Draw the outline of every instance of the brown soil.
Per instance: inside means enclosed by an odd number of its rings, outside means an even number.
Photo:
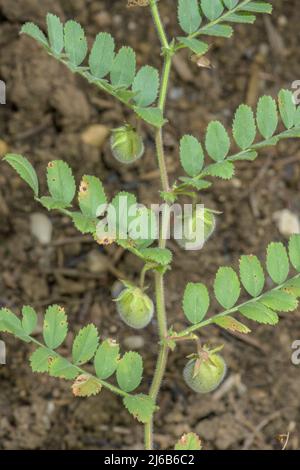
[[[7,143],[11,151],[26,155],[36,167],[43,181],[45,168],[50,159],[64,159],[73,167],[78,182],[84,173],[99,175],[111,195],[122,189],[136,192],[140,201],[147,203],[158,201],[159,180],[156,173],[153,137],[147,126],[143,128],[147,149],[146,155],[132,168],[122,167],[113,161],[107,143],[99,150],[83,143],[79,134],[92,123],[101,123],[111,128],[121,124],[128,115],[122,107],[70,73],[48,56],[29,38],[18,36],[20,25],[29,19],[43,25],[47,11],[58,13],[62,19],[75,18],[86,27],[90,40],[100,30],[112,31],[119,45],[126,43],[136,48],[139,63],[161,64],[156,48],[157,42],[147,9],[125,9],[125,1],[63,0],[0,0],[0,78],[7,83],[8,104],[1,107],[0,138]],[[182,433],[192,430],[199,433],[208,449],[280,449],[276,436],[290,432],[289,449],[297,449],[300,442],[300,370],[291,364],[291,343],[300,337],[300,312],[284,316],[278,328],[254,326],[254,334],[247,342],[213,327],[204,330],[205,339],[214,344],[223,343],[232,386],[222,394],[199,397],[191,393],[184,384],[180,374],[191,346],[180,346],[171,356],[160,396],[160,410],[156,418],[156,447],[171,448]],[[0,164],[0,304],[18,310],[24,304],[32,304],[40,312],[51,303],[61,303],[68,312],[72,331],[93,320],[104,336],[114,336],[126,348],[139,340],[118,318],[110,294],[111,286],[116,279],[112,272],[116,269],[135,279],[141,264],[130,255],[112,249],[102,250],[90,240],[80,237],[67,218],[55,213],[48,213],[54,227],[53,242],[44,248],[30,234],[30,213],[44,210],[33,201],[31,193],[6,164]],[[281,87],[289,88],[298,75],[300,30],[300,10],[297,0],[276,0],[271,26],[260,18],[254,26],[238,26],[232,40],[213,40],[210,52],[213,68],[199,70],[184,52],[172,76],[166,135],[167,160],[172,180],[179,171],[177,140],[187,131],[202,136],[208,121],[220,118],[229,128],[235,107],[244,100],[254,104],[260,94],[266,93],[275,95]],[[211,281],[220,263],[236,265],[241,253],[254,253],[262,257],[268,241],[281,239],[273,217],[275,211],[287,208],[300,214],[300,153],[298,141],[281,142],[276,148],[263,151],[256,162],[239,164],[235,178],[229,182],[216,182],[204,197],[205,204],[220,211],[217,232],[201,252],[188,254],[169,244],[175,252],[174,270],[167,276],[167,305],[171,324],[181,327],[185,324],[180,305],[186,281]],[[0,366],[0,449],[137,449],[142,447],[142,428],[123,409],[119,399],[105,391],[99,396],[86,400],[72,397],[69,383],[32,373],[27,362],[31,347],[6,337],[8,351],[7,366]],[[144,356],[146,372],[143,384],[145,390],[150,382],[156,355],[156,326],[154,322],[142,335],[145,341]],[[160,6],[169,31],[177,34],[173,0],[162,0]]]

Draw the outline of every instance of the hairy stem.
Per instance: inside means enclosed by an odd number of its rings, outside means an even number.
[[[167,337],[167,320],[165,304],[164,285],[164,275],[159,272],[155,272],[155,286],[156,304],[158,327],[160,342],[160,347],[153,380],[150,388],[149,395],[155,402],[157,398],[166,369],[168,354],[168,348],[163,340]],[[171,65],[172,54],[170,48],[155,0],[150,0],[150,7],[155,25],[162,45],[163,53],[165,57],[160,90],[158,105],[162,112],[164,111],[167,94]],[[169,191],[169,181],[166,166],[163,143],[162,130],[158,129],[155,136],[156,149],[162,187],[163,191]],[[153,418],[145,426],[145,449],[149,450],[153,449]],[[163,231],[160,232],[159,246],[164,249],[166,241],[163,237]],[[162,219],[162,227],[164,227],[166,221]]]

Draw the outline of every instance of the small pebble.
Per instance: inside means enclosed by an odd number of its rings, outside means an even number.
[[[51,220],[43,213],[33,213],[30,217],[30,229],[32,234],[41,244],[46,245],[50,243],[52,238],[52,234],[53,228]]]

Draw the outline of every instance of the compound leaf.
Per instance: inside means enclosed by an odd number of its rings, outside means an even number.
[[[93,357],[98,346],[99,338],[97,329],[94,324],[89,324],[80,330],[76,337],[73,343],[72,350],[72,357],[75,365],[79,365],[83,364],[89,361]]]
[[[184,313],[188,320],[193,324],[199,323],[205,316],[208,310],[209,304],[210,303],[208,291],[205,285],[201,283],[188,283],[185,289],[183,300],[183,307]]]
[[[265,280],[264,275],[263,269],[260,262],[256,256],[252,255],[243,255],[240,259],[240,266],[239,264],[240,272],[240,276],[242,284],[245,289],[252,297],[256,297],[260,295],[263,289]]]
[[[68,329],[67,317],[63,308],[57,305],[53,305],[47,308],[44,320],[43,331],[43,335],[45,343],[50,349],[55,349],[60,346],[66,337]]]
[[[279,242],[278,243],[272,242],[274,243],[270,243],[267,249],[267,256],[266,263],[268,272],[271,278],[276,284],[280,284],[284,282],[288,276],[289,270],[289,261],[286,249],[283,244]]]
[[[237,301],[240,295],[240,284],[239,279],[237,275],[233,269],[229,267],[220,267],[217,273],[214,284],[214,289],[215,295],[218,301],[224,308],[229,309],[233,307]]]
[[[137,388],[140,384],[142,379],[143,371],[143,364],[142,357],[138,353],[134,352],[127,352],[118,363],[116,375],[118,384],[122,390],[126,392],[130,392]]]
[[[97,351],[95,356],[94,363],[96,373],[97,377],[104,380],[110,377],[116,370],[118,364],[119,356],[119,344],[114,341],[115,340],[110,339],[106,339],[106,340],[102,342]]]
[[[39,189],[39,185],[37,175],[32,165],[26,158],[21,155],[15,154],[7,154],[4,159],[19,175],[32,189],[36,197],[38,197]]]

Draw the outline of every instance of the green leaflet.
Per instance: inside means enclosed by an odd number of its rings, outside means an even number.
[[[33,23],[29,22],[27,22],[22,26],[21,30],[21,34],[26,34],[34,39],[47,48],[49,47],[48,41],[45,35],[40,29],[38,26]]]
[[[265,13],[269,14],[272,13],[272,4],[271,4],[267,2],[263,2],[259,1],[260,2],[255,1],[251,1],[251,2],[247,4],[243,7],[243,11],[245,11],[257,13]]]
[[[236,12],[238,13],[233,13],[230,15],[226,17],[226,21],[236,23],[252,24],[255,22],[256,18],[254,15],[251,15],[244,12]]]
[[[233,29],[231,26],[227,25],[215,24],[214,26],[213,24],[206,27],[201,28],[201,34],[206,35],[219,37],[230,38],[233,34]]]
[[[153,67],[146,65],[139,70],[133,81],[132,90],[136,95],[134,98],[136,105],[140,107],[146,107],[152,104],[156,100],[158,92],[159,86],[159,77],[158,70]]]
[[[134,352],[126,352],[118,364],[116,375],[118,384],[122,390],[126,392],[130,392],[137,388],[140,384],[142,379],[143,371],[143,364],[142,357],[138,353]]]
[[[202,448],[202,444],[200,439],[197,434],[193,433],[187,433],[189,434],[184,434],[177,442],[174,448],[176,450],[182,451],[189,450],[201,450]]]
[[[136,395],[128,396],[123,399],[124,405],[131,414],[140,422],[145,424],[149,422],[156,408],[154,401],[148,396],[143,394]]]
[[[114,87],[121,87],[128,88],[132,83],[134,79],[136,67],[136,58],[135,53],[132,48],[123,46],[119,51],[115,57],[112,66],[110,73],[111,82]]]
[[[290,237],[288,249],[289,249],[289,255],[291,263],[295,269],[299,272],[300,272],[300,234],[295,234]]]
[[[67,380],[72,380],[76,378],[80,373],[80,371],[66,359],[62,357],[55,357],[51,362],[49,368],[49,375],[53,377],[57,377],[66,379]]]
[[[65,312],[63,308],[57,305],[53,305],[47,308],[44,320],[43,331],[43,335],[45,343],[50,349],[55,349],[60,346],[65,339],[67,334],[68,328],[67,318]]]
[[[143,248],[139,250],[139,252],[145,261],[149,262],[153,262],[163,266],[165,266],[169,265],[172,261],[172,253],[171,251],[167,249],[155,248]]]
[[[53,204],[57,204],[63,207],[68,207],[74,198],[76,189],[75,182],[72,171],[68,165],[64,161],[58,160],[54,160],[48,164],[47,169],[47,180],[49,191],[53,199]]]
[[[202,147],[199,141],[194,137],[190,135],[186,135],[181,138],[180,145],[180,160],[183,168],[188,175],[192,177],[198,175],[201,171],[203,166],[204,160],[204,156]]]
[[[256,133],[256,127],[252,109],[247,105],[241,104],[236,112],[233,123],[233,135],[236,142],[239,147],[244,150],[250,147],[253,143],[255,139]]]
[[[149,124],[155,127],[159,128],[163,126],[166,121],[164,118],[162,113],[160,109],[156,107],[152,107],[146,108],[134,106],[134,110],[139,117]]]
[[[263,295],[260,300],[260,302],[273,310],[277,311],[286,312],[293,311],[297,308],[298,304],[297,298],[293,295],[287,291],[281,290],[272,291]]]
[[[229,267],[220,267],[217,273],[214,284],[214,289],[215,295],[218,301],[224,308],[229,309],[233,307],[236,303],[240,295],[240,284],[239,279],[237,275],[233,269]]]
[[[208,176],[212,176],[221,178],[226,180],[232,178],[234,174],[235,170],[233,163],[227,160],[225,161],[219,162],[214,164],[208,165],[203,172],[203,175]]]
[[[224,5],[225,5],[229,10],[232,9],[238,4],[239,0],[223,0]]]
[[[119,358],[119,344],[114,341],[115,340],[110,339],[106,339],[106,340],[102,342],[97,351],[95,356],[94,363],[96,373],[99,378],[104,380],[110,377],[116,370]]]
[[[7,308],[1,308],[0,311],[0,331],[10,333],[22,339],[27,342],[28,342],[28,338],[27,338],[22,326],[20,319],[13,313]]]
[[[228,153],[230,148],[230,140],[225,128],[219,121],[212,121],[208,126],[206,135],[206,139],[205,143],[206,149],[210,157],[217,162],[224,160]]]
[[[57,357],[54,352],[44,347],[39,347],[31,354],[30,359],[30,365],[33,372],[44,373],[48,372],[51,364],[53,360]]]
[[[294,100],[293,94],[291,91],[287,90],[281,90],[279,93],[278,97],[278,101],[279,109],[282,120],[284,124],[287,129],[291,129],[293,127],[295,119],[296,111],[296,106]]]
[[[77,229],[78,230],[84,234],[91,233],[91,234],[95,234],[96,232],[96,228],[97,224],[99,221],[99,219],[93,218],[86,216],[79,212],[73,212],[72,215],[72,219],[74,224]]]
[[[188,48],[198,56],[204,55],[208,50],[209,48],[208,44],[204,42],[194,38],[182,37],[177,37],[177,39],[180,43],[181,44]]]
[[[258,128],[262,136],[267,139],[271,138],[276,130],[278,125],[278,115],[276,101],[269,96],[264,96],[259,99],[257,110],[257,118],[256,116]]]
[[[259,323],[274,325],[278,323],[279,319],[277,313],[267,307],[261,303],[257,302],[253,302],[243,306],[244,307],[240,307],[239,311],[242,315],[251,320],[255,321]]]
[[[179,23],[182,29],[185,33],[190,34],[198,30],[202,21],[199,8],[198,0],[178,0],[178,17]]]
[[[211,21],[215,20],[221,16],[224,10],[224,8],[223,4],[221,0],[201,0],[201,8],[205,16]]]
[[[78,197],[79,205],[83,215],[91,219],[94,219],[99,216],[103,214],[107,201],[103,186],[101,182],[97,177],[85,175],[82,179],[79,190]]]
[[[200,323],[207,313],[210,301],[208,291],[205,285],[200,283],[188,283],[185,289],[183,300],[183,307],[184,313],[187,319],[193,324]]]
[[[65,50],[72,65],[79,66],[84,60],[87,54],[88,48],[87,42],[84,31],[80,24],[70,19],[64,26],[64,40]]]
[[[46,18],[48,30],[48,35],[51,48],[52,52],[56,55],[62,54],[61,53],[64,47],[64,30],[63,25],[61,21],[58,16],[48,13]]]
[[[81,365],[89,361],[94,355],[98,346],[99,339],[98,334],[97,328],[93,324],[89,324],[80,330],[76,337],[73,343],[72,350],[72,356],[74,364]]]
[[[7,162],[31,188],[33,191],[35,196],[38,197],[39,191],[39,185],[37,175],[33,167],[27,159],[21,155],[15,154],[7,154],[3,160]]]
[[[35,329],[37,325],[37,315],[35,311],[32,307],[28,306],[24,306],[22,309],[22,327],[26,335],[31,335],[32,333]]]
[[[72,386],[72,389],[74,396],[79,397],[88,397],[96,395],[101,391],[102,387],[101,383],[97,380],[97,378],[92,376],[88,374],[80,374],[76,379]]]
[[[215,317],[214,323],[226,330],[229,330],[233,332],[237,332],[241,333],[246,334],[250,333],[251,331],[247,326],[237,320],[233,317],[227,315],[225,316]]]
[[[287,278],[289,271],[289,262],[288,258],[287,251],[283,244],[279,242],[278,243],[272,242],[274,243],[270,243],[267,249],[267,256],[266,263],[268,272],[271,278],[276,284],[280,284],[284,282]]]
[[[111,70],[115,55],[115,43],[113,37],[108,33],[99,33],[96,37],[95,41],[92,48],[89,58],[89,65],[92,75],[100,79],[106,76]]]
[[[265,280],[264,275],[263,269],[260,262],[256,256],[252,255],[243,255],[240,259],[240,276],[242,284],[245,289],[252,297],[256,297],[260,295],[263,289]]]

